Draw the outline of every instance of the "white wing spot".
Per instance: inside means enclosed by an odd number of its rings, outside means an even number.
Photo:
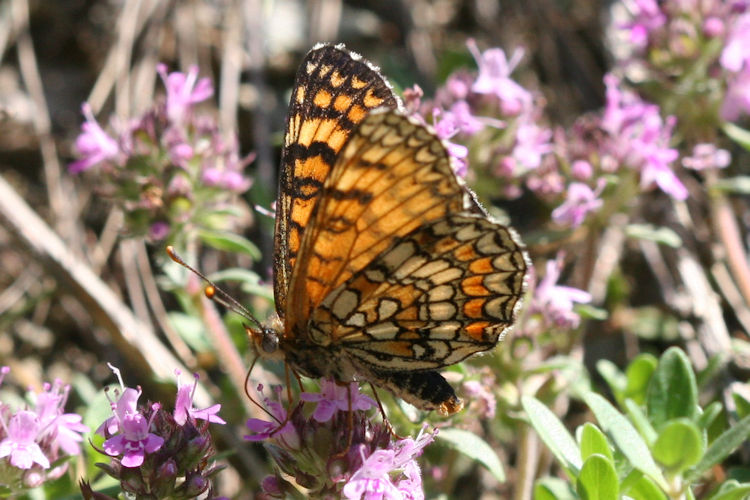
[[[359,302],[359,297],[354,291],[346,289],[341,292],[335,300],[331,309],[334,316],[341,321],[353,311],[357,306]]]
[[[387,319],[397,312],[400,307],[400,303],[398,300],[385,298],[380,300],[378,308],[378,319],[380,320]]]

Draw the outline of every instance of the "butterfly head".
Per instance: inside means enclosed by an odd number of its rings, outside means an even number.
[[[284,353],[280,346],[280,341],[283,331],[283,323],[277,315],[275,315],[262,325],[245,325],[246,331],[255,350],[261,358],[284,361]]]

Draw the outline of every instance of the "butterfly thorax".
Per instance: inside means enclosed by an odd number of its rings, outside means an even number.
[[[256,351],[261,358],[288,363],[294,371],[311,378],[331,377],[339,381],[354,381],[355,370],[346,356],[341,356],[336,346],[318,344],[310,339],[309,335],[299,332],[287,332],[285,322],[275,313],[262,326],[254,328],[246,326],[246,330]]]

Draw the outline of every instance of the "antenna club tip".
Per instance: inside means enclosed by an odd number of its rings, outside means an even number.
[[[212,285],[207,285],[204,289],[204,293],[207,298],[212,299],[216,294],[216,288]]]
[[[171,259],[175,262],[177,263],[182,264],[182,260],[175,250],[174,246],[170,245],[169,245],[167,246],[166,247],[166,252]]]

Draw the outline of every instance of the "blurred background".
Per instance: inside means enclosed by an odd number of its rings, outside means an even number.
[[[252,498],[268,466],[261,448],[242,442],[244,418],[256,412],[238,389],[251,358],[241,332],[233,337],[242,355],[184,324],[176,329],[168,313],[181,299],[159,293],[160,276],[152,269],[164,265],[163,245],[146,246],[124,235],[122,213],[101,194],[95,176],[71,176],[67,169],[82,122],[81,104],[87,101],[102,124],[123,123],[147,110],[162,93],[156,66],[162,62],[173,71],[186,71],[194,65],[214,82],[215,94],[202,108],[214,111],[220,131],[237,134],[240,155],[257,155],[245,171],[253,185],[241,199],[239,231],[259,248],[258,259],[218,252],[201,255],[200,268],[210,273],[230,266],[252,269],[258,278],[254,295],[233,289],[260,317],[268,314],[274,220],[253,207],[270,209],[276,196],[276,175],[290,91],[299,62],[316,42],[340,42],[377,64],[399,92],[418,83],[428,97],[458,68],[477,69],[466,42],[471,38],[481,47],[524,48],[524,57],[512,77],[524,87],[535,89],[546,105],[547,121],[565,128],[581,115],[604,106],[604,76],[610,65],[606,28],[610,18],[609,3],[586,0],[434,0],[430,1],[250,0],[147,0],[95,1],[1,0],[0,5],[0,172],[4,202],[0,217],[0,364],[10,365],[17,387],[37,387],[57,377],[74,385],[70,405],[82,405],[113,378],[107,361],[123,369],[129,386],[142,385],[152,399],[173,397],[173,369],[201,372],[203,384],[196,398],[204,405],[220,400],[233,425],[218,431],[218,447],[235,449],[220,480],[220,492],[236,498]],[[585,323],[580,336],[560,342],[564,352],[576,349],[589,369],[602,357],[622,367],[644,344],[657,353],[685,333],[686,324],[661,313],[679,308],[680,295],[664,306],[660,265],[673,266],[673,260],[654,257],[651,246],[597,253],[591,240],[573,237],[569,243],[567,283],[586,290],[598,256],[618,258],[621,280],[599,285],[598,306],[605,297],[634,297],[627,307],[656,304],[635,317],[629,308],[617,309],[607,322]],[[552,256],[563,245],[534,233],[550,211],[525,195],[510,202],[486,189],[480,192],[484,202],[502,208],[530,245],[531,257]],[[510,482],[500,485],[477,463],[465,463],[440,488],[445,498],[509,498],[515,470],[509,465]],[[657,224],[668,218],[669,200],[644,194],[651,203],[641,218]],[[508,465],[519,459],[507,429],[492,444]],[[580,424],[584,411],[580,402],[566,400],[559,409],[574,424]],[[257,376],[271,381],[283,379],[283,370],[258,368]],[[439,480],[446,470],[433,469],[431,480]],[[513,352],[523,357],[527,347],[515,344]],[[736,365],[742,374],[750,367],[739,358]],[[709,353],[725,349],[724,338]],[[728,324],[737,326],[734,313],[728,315]],[[721,308],[714,319],[723,325]]]

